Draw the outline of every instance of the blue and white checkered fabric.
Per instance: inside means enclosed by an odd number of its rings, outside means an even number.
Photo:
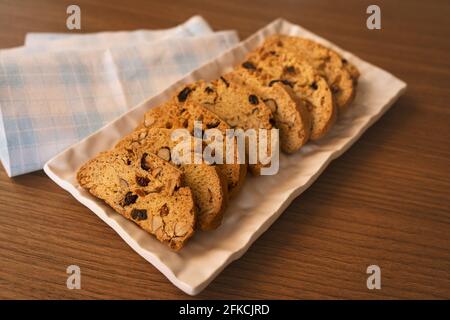
[[[94,41],[98,41],[100,48],[95,49],[94,45],[84,43],[84,35],[73,36],[45,41],[40,44],[33,38],[37,35],[26,38],[34,44],[28,47],[0,50],[0,158],[9,177],[41,169],[47,160],[72,144],[79,141],[145,99],[161,91],[200,65],[212,59],[236,44],[239,39],[234,31],[212,32],[202,18],[197,17],[188,21],[184,25],[164,31],[136,31],[131,34],[140,34],[148,32],[147,39],[132,38],[129,44],[125,33],[120,33],[121,41],[117,42],[117,33],[104,33],[85,36]],[[52,36],[46,33],[46,39]],[[106,35],[111,34],[114,40]],[[111,43],[119,45],[111,47]]]
[[[194,16],[181,25],[169,29],[155,30],[147,30],[104,32],[85,34],[63,33],[27,33],[24,46],[38,50],[65,50],[69,48],[81,50],[107,48],[119,44],[131,45],[143,42],[149,42],[166,38],[175,37],[188,37],[208,35],[213,33],[208,23],[200,16]]]

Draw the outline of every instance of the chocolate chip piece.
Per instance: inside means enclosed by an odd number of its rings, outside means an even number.
[[[283,80],[280,81],[285,85],[287,85],[291,87],[292,89],[293,87],[293,83],[288,80],[283,79]]]
[[[314,90],[317,90],[318,88],[318,86],[316,82],[314,81],[315,82],[311,83],[310,87]]]
[[[150,179],[146,177],[136,176],[136,183],[140,186],[148,186],[149,182],[150,182]]]
[[[146,159],[148,155],[147,153],[143,153],[141,160],[141,168],[144,170],[148,171],[150,168],[150,167],[147,162]]]
[[[206,87],[204,91],[209,94],[214,92],[214,90],[210,87]]]
[[[276,55],[276,51],[272,51],[274,50],[268,52],[272,55]]]
[[[271,87],[274,83],[281,82],[282,84],[290,86],[292,89],[293,87],[293,83],[288,80],[284,79],[274,79],[276,80],[271,80],[269,83],[269,87]]]
[[[167,216],[169,213],[169,209],[167,205],[168,204],[164,204],[160,209],[159,212],[160,216]]]
[[[208,123],[206,126],[208,129],[215,128],[219,126],[220,122],[219,120],[215,120],[215,121]]]
[[[275,127],[276,124],[275,119],[271,118],[270,117],[269,122],[272,126],[273,127]]]
[[[179,102],[183,102],[186,101],[186,100],[188,96],[192,91],[193,90],[189,87],[185,87],[178,95],[177,97],[178,97]]]
[[[247,61],[243,63],[242,66],[243,67],[246,69],[251,70],[256,70],[256,68],[254,64],[249,61]]]
[[[129,159],[127,159],[126,162],[127,165],[130,165],[131,164],[131,160]]]
[[[337,94],[340,90],[340,88],[336,85],[331,85],[331,88],[330,88],[333,94]]]
[[[139,221],[148,219],[147,218],[147,210],[145,209],[132,209],[131,214],[132,219]]]
[[[224,83],[226,86],[227,87],[229,87],[229,83],[225,78],[221,76],[220,78]]]
[[[281,80],[279,79],[274,79],[276,80],[272,80],[270,81],[268,86],[270,87],[274,86],[272,85],[278,82],[281,82]]]
[[[256,105],[259,103],[258,97],[256,95],[250,94],[252,95],[249,95],[248,99],[251,104]]]
[[[284,68],[284,72],[292,74],[295,74],[296,72],[295,67],[293,66],[288,66]]]
[[[341,62],[344,64],[347,64],[348,63],[347,59],[343,58],[342,58]]]
[[[135,203],[138,197],[138,196],[134,194],[131,192],[127,192],[123,201],[123,205],[126,206]]]

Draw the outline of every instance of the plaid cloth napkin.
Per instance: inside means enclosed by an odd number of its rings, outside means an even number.
[[[25,46],[29,48],[41,51],[46,50],[65,50],[69,48],[81,50],[107,48],[119,44],[123,44],[130,45],[143,42],[148,42],[173,37],[189,37],[212,34],[213,32],[208,23],[200,16],[194,16],[182,24],[173,28],[160,30],[143,30],[116,32],[103,32],[87,34],[55,33],[27,33],[25,40]]]
[[[46,35],[32,35],[27,38],[31,46],[4,50],[0,50],[0,158],[8,175],[13,176],[41,169],[47,160],[72,144],[79,141],[148,97],[158,93],[194,69],[233,46],[239,41],[235,31],[212,32],[203,19],[196,17],[173,29],[154,31],[132,31],[132,35],[145,34],[147,36],[132,36],[128,45],[126,33],[103,33],[91,35],[77,35],[66,37]],[[98,48],[92,43],[98,40]],[[89,37],[88,46],[84,37]],[[44,39],[41,45],[37,42]],[[121,46],[113,46],[119,42]],[[118,37],[123,40],[117,42]]]

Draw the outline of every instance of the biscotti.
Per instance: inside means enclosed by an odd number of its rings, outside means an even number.
[[[311,118],[306,106],[306,102],[302,100],[295,95],[290,87],[279,82],[275,83],[271,86],[265,86],[260,78],[259,72],[247,65],[247,68],[240,66],[233,71],[222,76],[228,81],[233,82],[248,88],[262,98],[265,104],[271,109],[275,125],[280,131],[280,144],[281,150],[287,153],[292,153],[298,151],[309,139],[311,128]]]
[[[272,113],[269,107],[263,102],[262,98],[245,88],[233,82],[229,82],[225,78],[221,77],[220,79],[209,82],[199,81],[186,86],[178,92],[176,96],[180,102],[190,102],[199,104],[217,115],[227,123],[232,129],[244,129],[242,130],[254,129],[258,137],[258,129],[272,129],[273,123]],[[258,175],[263,165],[259,162],[253,164],[249,164],[249,169],[254,175]],[[270,144],[267,151],[271,153]]]
[[[240,190],[245,178],[247,166],[253,175],[266,174],[275,174],[279,167],[278,158],[279,147],[285,153],[291,154],[302,148],[308,141],[322,138],[331,128],[339,112],[343,112],[354,99],[359,75],[359,70],[333,50],[307,39],[281,35],[272,35],[261,46],[248,54],[243,61],[213,81],[198,81],[186,84],[174,91],[170,99],[147,111],[137,128],[118,142],[113,150],[101,153],[81,167],[77,175],[80,186],[85,188],[93,195],[103,200],[119,213],[174,249],[179,250],[194,233],[195,229],[208,230],[216,229],[221,225],[228,200]],[[247,197],[247,192],[240,199]]]
[[[174,250],[179,250],[194,233],[196,218],[194,200],[190,189],[182,186],[182,172],[163,160],[154,155],[150,151],[142,149],[135,153],[130,153],[124,149],[115,149],[111,151],[103,152],[83,165],[77,173],[77,179],[80,185],[85,188],[93,195],[103,200],[115,210],[126,218],[134,222],[147,232],[156,236],[159,241],[166,243]]]
[[[143,122],[138,126],[137,130],[144,128],[186,128],[192,134],[194,134],[194,121],[201,121],[201,129],[204,130],[216,128],[225,134],[226,130],[230,128],[227,123],[212,112],[198,104],[188,102],[184,103],[179,103],[179,97],[175,97],[162,105],[154,108],[145,113]],[[223,160],[223,164],[216,165],[226,177],[227,181],[228,195],[231,198],[237,194],[243,184],[248,167],[244,164],[239,164],[237,160],[233,163],[227,163]],[[235,153],[233,158],[238,159],[238,148],[234,147]]]
[[[213,165],[209,165],[205,163],[195,164],[193,156],[193,144],[194,138],[190,136],[191,140],[183,143],[189,144],[190,155],[189,163],[182,163],[172,158],[173,148],[182,146],[176,141],[171,139],[173,129],[155,128],[144,128],[133,132],[121,140],[116,146],[116,148],[123,148],[132,153],[137,153],[144,149],[177,166],[183,173],[183,183],[192,190],[195,204],[198,208],[197,213],[197,221],[198,227],[202,230],[211,230],[217,228],[221,223],[224,211],[227,204],[227,190],[226,181],[217,167]]]
[[[357,69],[340,56],[337,52],[314,41],[304,38],[277,34],[266,39],[264,46],[268,52],[273,51],[278,52],[282,51],[292,53],[301,60],[305,61],[311,65],[318,73],[326,79],[335,99],[339,111],[343,112],[353,100],[356,90],[356,85],[359,75]]]
[[[260,48],[248,54],[247,59],[242,66],[252,66],[260,72],[265,85],[270,86],[277,82],[282,82],[283,84],[291,86],[296,95],[309,102],[308,106],[312,121],[311,134],[310,139],[316,140],[324,136],[329,130],[335,121],[337,112],[331,91],[326,80],[315,71],[311,65],[299,59],[293,54],[280,50],[275,50],[271,47],[267,48],[264,43]]]

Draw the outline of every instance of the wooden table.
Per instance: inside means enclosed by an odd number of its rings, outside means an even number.
[[[366,60],[388,70],[408,83],[408,91],[345,155],[333,162],[312,187],[299,197],[241,259],[231,264],[198,298],[296,298],[361,298],[365,299],[392,298],[450,298],[450,89],[450,41],[450,3],[446,1],[378,1],[382,14],[382,30],[366,29],[366,8],[372,1],[261,1],[257,4],[252,1],[134,1],[110,0],[104,3],[80,0],[83,32],[171,27],[196,14],[202,14],[216,30],[236,28],[243,39],[279,16],[299,24],[336,43]],[[114,231],[55,184],[41,171],[9,179],[2,168],[0,175],[0,298],[121,298],[146,299],[189,298],[169,282],[163,275],[127,246]],[[22,45],[26,32],[35,31],[65,32],[66,8],[72,1],[0,1],[0,48]],[[66,289],[66,267],[72,264],[80,265],[82,274],[82,290]],[[381,267],[382,290],[368,290],[366,268],[373,263]]]

